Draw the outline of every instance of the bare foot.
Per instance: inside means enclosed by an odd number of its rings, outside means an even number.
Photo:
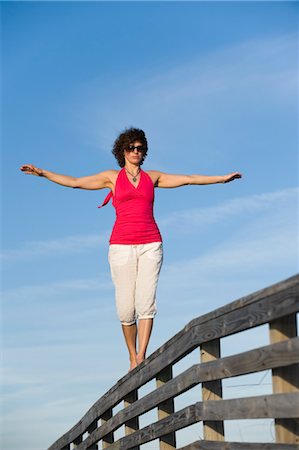
[[[137,362],[137,364],[140,364],[143,360],[144,362],[145,356],[144,354],[137,354],[136,358]]]
[[[138,364],[136,358],[132,359],[130,359],[130,365],[129,372],[135,368],[135,366],[136,368]]]

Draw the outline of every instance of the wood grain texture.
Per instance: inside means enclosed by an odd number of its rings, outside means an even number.
[[[89,426],[87,429],[87,432],[90,436],[98,427],[98,421],[96,420],[94,420]],[[94,442],[90,445],[89,450],[98,450],[98,446],[97,442]],[[80,448],[80,444],[76,447],[79,448]]]
[[[137,430],[139,430],[139,419],[138,415],[133,417],[129,418],[125,421],[125,434],[126,436],[131,434]],[[124,407],[126,408],[130,406],[135,403],[138,399],[138,393],[137,389],[135,389],[124,397]],[[140,446],[136,446],[131,450],[140,450]]]
[[[102,438],[102,448],[104,449],[108,448],[110,444],[114,442],[114,434],[113,432],[109,432],[104,436]],[[103,426],[105,424],[112,418],[113,414],[112,408],[109,408],[101,417],[101,426]]]
[[[73,443],[73,448],[77,448],[79,444],[80,445],[83,441],[83,436],[79,436]]]
[[[213,381],[208,381],[202,382],[202,401],[215,400],[222,400],[222,379],[218,379]],[[224,441],[224,425],[222,421],[203,421],[203,432],[205,440]],[[201,362],[203,363],[212,361],[216,361],[220,358],[221,354],[220,347],[220,338],[212,341],[201,344],[200,348]]]
[[[179,450],[299,450],[299,446],[292,444],[284,444],[278,445],[274,443],[256,443],[234,442],[225,442],[203,441],[197,441],[190,444],[180,448]]]
[[[290,392],[299,392],[299,364],[298,363],[291,366],[274,368],[272,370],[272,378],[273,392],[275,393]],[[269,323],[270,336],[270,340],[272,343],[284,341],[297,336],[297,320],[296,313],[273,321]],[[281,443],[295,443],[299,444],[299,419],[291,419],[275,419],[275,428],[276,442]]]
[[[234,420],[247,419],[270,418],[299,418],[299,393],[287,393],[285,394],[276,394],[268,395],[216,401],[200,402],[196,404],[198,421],[201,420]]]
[[[158,420],[162,419],[174,413],[174,400],[172,396],[171,397],[161,402],[161,397],[159,398],[160,402],[158,405]],[[167,366],[157,375],[156,380],[156,388],[164,387],[166,383],[173,379],[173,373],[172,366]],[[160,450],[169,450],[176,449],[176,441],[175,432],[172,432],[161,437],[159,442],[159,446]]]
[[[109,432],[113,432],[131,418],[142,414],[159,405],[161,402],[174,397],[182,393],[201,382],[251,373],[256,371],[269,369],[281,365],[293,364],[294,362],[299,360],[299,338],[293,338],[293,339],[228,357],[202,364],[197,364],[134,403],[125,409],[120,411],[106,423],[98,429],[81,444],[78,450],[86,450],[89,446],[98,441]]]
[[[183,409],[128,436],[122,438],[108,448],[111,450],[126,450],[134,448],[137,445],[141,445],[163,436],[163,435],[186,427],[202,420],[233,420],[252,418],[299,417],[299,394],[276,394],[260,397],[252,397],[229,400],[200,402]]]
[[[248,329],[270,321],[276,320],[287,315],[296,313],[299,309],[299,274],[288,279],[233,302],[210,313],[193,320],[141,364],[122,378],[88,410],[86,414],[65,434],[49,447],[49,450],[60,450],[76,440],[79,436],[84,434],[88,428],[94,421],[99,419],[104,412],[120,403],[128,393],[142,386],[153,378],[166,367],[178,361],[192,351],[202,343]]]
[[[191,405],[173,414],[150,425],[127,437],[122,438],[110,447],[110,450],[114,450],[119,449],[123,450],[130,449],[136,445],[140,445],[151,441],[159,438],[164,435],[183,428],[197,421],[196,416],[196,405]]]

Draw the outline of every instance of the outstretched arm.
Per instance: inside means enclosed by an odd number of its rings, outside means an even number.
[[[78,178],[70,176],[59,174],[43,169],[38,168],[32,164],[29,164],[21,166],[20,170],[24,172],[24,173],[47,178],[49,180],[58,184],[68,187],[85,189],[92,190],[107,188],[111,187],[111,171],[102,172],[94,175],[83,177]]]
[[[173,188],[182,186],[187,185],[203,185],[221,183],[227,183],[243,176],[238,172],[234,172],[226,175],[220,176],[193,175],[181,175],[169,174],[161,172],[155,171],[151,171],[154,176],[156,186],[162,188]]]

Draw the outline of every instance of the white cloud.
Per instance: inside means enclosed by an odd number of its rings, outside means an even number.
[[[173,233],[185,233],[214,223],[231,219],[236,215],[241,216],[245,214],[254,214],[260,211],[265,213],[266,209],[277,208],[293,203],[295,208],[298,197],[299,188],[295,188],[287,188],[279,191],[267,192],[250,196],[231,199],[221,204],[205,208],[194,208],[186,210],[177,211],[169,215],[160,217],[158,221],[161,228],[166,227]],[[27,260],[44,256],[51,257],[62,254],[69,254],[75,252],[82,252],[90,249],[94,249],[95,245],[106,245],[108,240],[108,231],[103,236],[93,235],[65,236],[54,240],[44,241],[33,241],[24,243],[23,247],[17,250],[13,249],[9,249],[3,252],[2,257],[5,261],[13,262]],[[73,280],[62,282],[57,284],[51,284],[46,288],[51,292],[55,289],[63,289],[67,288],[69,283],[71,289],[93,289],[101,287],[97,279],[93,280]],[[39,290],[38,286],[31,287],[21,289]]]
[[[269,105],[277,101],[281,104],[288,104],[297,94],[297,68],[294,60],[297,50],[297,36],[291,34],[262,39],[253,39],[203,55],[199,53],[188,63],[177,62],[172,68],[159,67],[156,72],[141,74],[127,85],[125,79],[120,86],[118,77],[105,84],[105,91],[103,91],[102,80],[90,80],[89,85],[77,86],[70,103],[68,117],[74,111],[74,132],[79,131],[83,140],[104,150],[111,147],[111,136],[116,136],[120,130],[129,125],[136,124],[147,129],[154,138],[159,135],[159,143],[166,153],[175,148],[178,137],[173,131],[176,126],[182,136],[198,135],[199,131],[204,134],[206,127],[214,126],[219,121],[224,120],[223,113],[225,104],[225,116],[235,117],[236,110],[240,116],[240,109],[234,103],[247,105],[241,116],[246,115],[250,109],[248,105],[253,103],[261,109],[265,105]],[[167,135],[167,146],[165,149],[164,140]],[[80,108],[72,107],[78,103]],[[127,104],[131,104],[128,111]]]
[[[69,253],[76,253],[96,248],[95,246],[106,244],[108,234],[107,232],[100,235],[72,235],[46,241],[35,241],[25,242],[21,248],[4,250],[1,255],[1,259],[5,262],[10,262],[27,260],[38,257],[47,256],[54,256]]]
[[[58,282],[52,282],[44,284],[28,285],[24,285],[17,288],[8,289],[2,294],[6,302],[10,302],[19,300],[30,299],[31,302],[35,302],[36,299],[43,299],[51,297],[53,298],[65,296],[67,292],[100,292],[104,290],[106,291],[111,289],[112,285],[110,280],[102,281],[97,278],[86,278],[82,279],[71,279]]]
[[[193,237],[196,257],[183,256],[179,250],[176,257],[162,268],[158,291],[158,305],[159,313],[168,324],[169,333],[175,333],[178,327],[182,327],[192,319],[248,294],[289,277],[298,272],[299,265],[298,226],[298,218],[296,214],[297,196],[297,189],[285,189],[285,190],[236,199],[221,207],[202,209],[198,217],[203,217],[203,224],[197,224],[196,210],[193,214],[187,214],[186,218],[175,214],[170,219],[169,233],[174,233],[171,242],[176,246],[181,221],[192,233],[192,222],[196,223]],[[212,237],[201,251],[201,242],[205,234],[196,235],[199,226],[206,226],[214,222],[219,214],[223,214],[221,223],[228,220],[227,235],[214,243]],[[235,217],[239,208],[243,209],[242,219],[237,221]]]
[[[298,250],[296,246],[297,228],[295,223],[287,223],[283,217],[280,221],[278,215],[272,214],[268,218],[264,218],[244,227],[226,241],[221,243],[204,254],[192,259],[179,260],[169,265],[164,271],[164,284],[173,287],[183,286],[194,287],[212,287],[216,280],[225,283],[227,279],[230,284],[234,278],[236,285],[240,276],[244,277],[276,268],[293,267],[294,271],[290,276],[296,272],[296,261],[298,254]]]
[[[235,216],[244,216],[250,214],[255,214],[259,212],[264,212],[271,210],[273,206],[277,209],[285,205],[296,204],[299,192],[299,188],[288,188],[278,191],[261,193],[246,197],[241,197],[232,199],[220,204],[205,208],[194,208],[187,210],[177,211],[165,217],[162,217],[158,220],[161,227],[168,227],[173,233],[174,227],[177,232],[185,233],[194,230],[198,231],[198,227],[205,227],[210,224],[222,222],[231,219]]]

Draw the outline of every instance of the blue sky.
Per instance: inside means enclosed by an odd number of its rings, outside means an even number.
[[[114,294],[107,260],[108,240],[114,217],[113,206],[97,209],[107,192],[72,190],[20,172],[19,167],[27,162],[55,172],[76,176],[88,175],[117,166],[111,154],[112,142],[125,127],[134,126],[144,129],[149,140],[149,154],[143,169],[156,169],[172,173],[224,174],[237,170],[243,173],[243,178],[227,185],[193,186],[170,190],[156,190],[155,215],[163,236],[165,255],[158,292],[158,311],[148,355],[194,318],[247,294],[293,275],[298,271],[297,229],[298,225],[298,2],[225,2],[2,2],[2,110],[3,114],[2,159],[2,285],[3,398],[3,447],[7,450],[39,450],[47,447],[78,420],[92,404],[126,373],[128,366],[127,355],[114,306]],[[226,425],[229,436],[235,440],[272,441],[273,433],[272,421],[255,421],[245,427],[240,423]],[[251,381],[250,377],[226,383],[226,396],[271,392],[270,375],[265,373]],[[267,328],[263,327],[244,334],[243,338],[223,340],[223,355],[268,344]],[[181,445],[199,438],[200,426],[178,436]],[[174,369],[177,373],[199,358],[198,350]],[[177,408],[194,401],[194,391],[177,400]]]

